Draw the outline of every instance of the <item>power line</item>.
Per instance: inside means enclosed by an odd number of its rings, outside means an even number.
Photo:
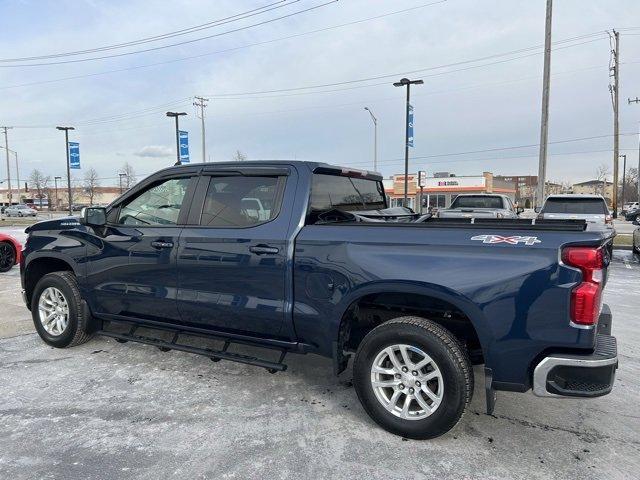
[[[9,63],[56,58],[81,55],[85,54],[111,50],[152,42],[184,35],[218,26],[247,18],[290,5],[293,3],[297,3],[302,0],[293,0],[286,5],[279,5],[287,1],[285,0],[280,0],[273,3],[219,19],[213,20],[203,24],[176,31],[131,41],[103,46],[90,49],[65,52],[35,56],[0,59],[0,63]]]
[[[330,0],[323,3],[287,14],[260,22],[219,33],[175,43],[133,51],[87,58],[49,62],[34,63],[15,65],[0,65],[0,68],[8,68],[31,67],[76,63],[112,58],[122,57],[137,54],[160,50],[172,47],[195,43],[204,40],[218,37],[264,25],[319,9],[328,5],[338,2],[338,0]]]

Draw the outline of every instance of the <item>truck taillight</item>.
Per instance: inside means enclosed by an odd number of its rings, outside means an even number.
[[[573,322],[580,325],[593,325],[597,322],[601,308],[604,259],[602,248],[586,247],[568,247],[563,250],[562,255],[563,262],[568,265],[580,269],[582,273],[582,281],[578,286],[574,288],[571,294],[571,310],[570,314]]]

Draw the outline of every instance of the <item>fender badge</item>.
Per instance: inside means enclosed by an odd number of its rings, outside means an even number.
[[[476,241],[480,241],[485,244],[491,244],[506,243],[512,245],[516,245],[520,243],[530,246],[539,243],[543,243],[535,236],[511,236],[489,235],[479,235],[471,237],[471,240]]]

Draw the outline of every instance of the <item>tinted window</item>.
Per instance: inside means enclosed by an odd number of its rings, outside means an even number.
[[[276,217],[280,206],[278,197],[280,177],[256,177],[230,176],[228,177],[212,177],[207,192],[201,217],[201,225],[216,227],[246,227],[266,222]]]
[[[452,204],[450,208],[479,208],[500,209],[504,208],[502,198],[500,197],[474,196],[458,196]]]
[[[373,180],[321,174],[313,174],[310,211],[324,211],[334,209],[338,209],[346,211],[357,211],[381,209],[385,208],[385,197],[382,183]]]
[[[151,225],[173,225],[177,224],[178,217],[190,178],[181,178],[179,179],[171,179],[155,185],[142,193],[122,206],[117,223],[123,224],[140,226]]]
[[[548,198],[542,211],[544,213],[588,214],[594,214],[603,215],[608,213],[604,200],[600,199],[586,198]]]

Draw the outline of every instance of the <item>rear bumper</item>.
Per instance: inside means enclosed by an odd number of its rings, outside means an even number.
[[[610,332],[597,334],[595,350],[590,354],[555,354],[544,358],[535,368],[533,378],[533,391],[535,395],[546,397],[579,397],[588,398],[601,396],[610,393],[612,389],[618,364],[616,338],[608,334]]]

